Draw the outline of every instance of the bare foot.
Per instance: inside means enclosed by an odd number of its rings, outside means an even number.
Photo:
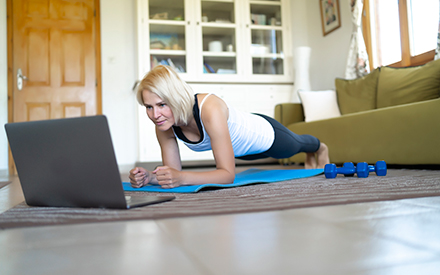
[[[315,153],[306,153],[305,169],[316,169],[317,167],[317,163],[315,155]]]
[[[330,163],[329,156],[329,151],[327,145],[321,142],[321,143],[320,147],[316,153],[317,155],[317,167],[320,168],[324,168],[326,164]]]

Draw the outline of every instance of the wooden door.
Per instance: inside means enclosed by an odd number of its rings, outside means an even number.
[[[12,0],[12,5],[13,77],[13,122],[95,115],[101,112],[100,92],[97,87],[98,82],[97,71],[97,29],[95,17],[95,0]]]
[[[101,106],[100,49],[99,0],[7,0],[8,50],[8,122],[15,122],[83,116],[101,114]],[[9,150],[9,174],[16,174],[14,163],[11,152]],[[21,90],[18,84],[22,81]]]

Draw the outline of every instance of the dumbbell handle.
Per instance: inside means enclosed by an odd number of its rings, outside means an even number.
[[[342,174],[346,175],[353,174],[356,172],[355,168],[339,167],[341,168],[337,168],[337,172],[338,174]]]

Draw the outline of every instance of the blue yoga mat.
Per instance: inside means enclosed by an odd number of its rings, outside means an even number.
[[[150,185],[139,188],[133,188],[129,182],[123,182],[123,189],[126,191],[151,192],[180,193],[194,193],[206,188],[214,187],[217,188],[228,188],[242,186],[257,183],[266,183],[283,181],[301,178],[306,178],[323,174],[324,169],[303,169],[281,170],[265,170],[252,168],[236,174],[234,182],[231,184],[207,184],[187,186],[182,186],[170,189],[164,189],[157,185]]]

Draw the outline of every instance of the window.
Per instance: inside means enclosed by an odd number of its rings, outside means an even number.
[[[394,67],[401,67],[421,65],[433,59],[437,40],[439,17],[439,0],[365,0],[364,6],[363,27],[364,35],[370,60],[371,69],[380,66],[390,65]]]

